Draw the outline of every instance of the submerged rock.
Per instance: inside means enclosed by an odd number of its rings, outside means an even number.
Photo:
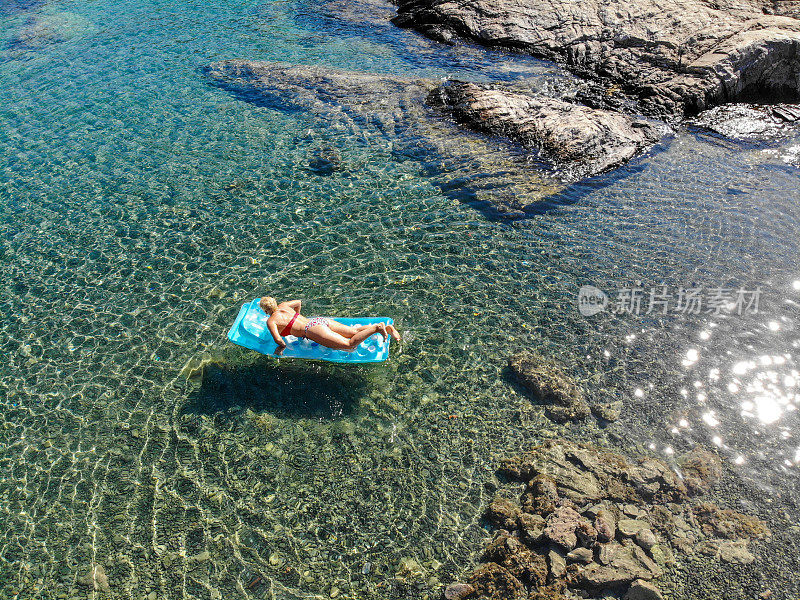
[[[337,150],[328,146],[314,149],[309,158],[308,167],[310,171],[319,175],[330,175],[336,172],[344,169],[343,162],[341,156]]]
[[[679,502],[688,498],[688,491],[679,477],[662,461],[647,457],[631,460],[617,453],[585,445],[551,441],[533,450],[501,461],[500,471],[510,477],[527,481],[539,474],[544,474],[554,481],[560,496],[565,497],[579,505],[606,499],[618,502]]]
[[[485,600],[520,600],[526,597],[527,593],[524,585],[507,570],[499,565],[491,562],[479,566],[471,575],[468,582],[476,591],[476,596]]]
[[[449,81],[438,87],[430,96],[431,101],[447,108],[456,120],[478,131],[483,131],[509,138],[529,148],[538,150],[541,155],[573,178],[589,176],[617,167],[653,145],[665,131],[651,123],[616,112],[596,109],[543,96],[534,96],[492,86],[456,81]]]
[[[599,419],[610,422],[616,421],[620,418],[623,405],[622,401],[617,400],[612,402],[595,404],[591,405],[591,412]]]
[[[447,586],[444,592],[444,596],[445,600],[463,600],[472,595],[475,591],[475,589],[472,585],[463,583],[454,583]]]
[[[93,565],[87,574],[77,577],[77,583],[82,586],[90,588],[95,591],[111,592],[111,590],[107,576],[102,565]]]
[[[589,413],[589,407],[585,400],[581,388],[570,378],[566,375],[558,364],[535,353],[524,351],[513,355],[509,360],[509,366],[519,382],[542,402],[548,405],[547,410],[548,415],[555,420],[561,422],[586,418]]]
[[[9,44],[11,49],[18,51],[37,50],[52,44],[64,42],[91,31],[92,25],[90,21],[81,15],[70,12],[59,12],[36,14],[29,17],[24,25],[12,38]]]
[[[487,547],[481,560],[489,561],[478,567],[468,579],[474,590],[462,600],[485,598],[562,598],[567,588],[585,597],[604,594],[611,589],[629,599],[658,600],[662,592],[648,581],[662,577],[664,569],[676,564],[672,549],[738,564],[748,564],[756,559],[748,548],[748,541],[769,536],[769,531],[761,520],[707,503],[695,503],[691,494],[700,493],[701,486],[686,487],[679,476],[664,462],[648,457],[630,457],[587,445],[558,440],[551,441],[502,462],[501,473],[526,485],[518,506],[508,498],[494,499],[489,512],[498,516],[492,520],[502,526]],[[690,469],[711,459],[698,449],[678,460]],[[709,480],[716,480],[717,473],[712,467]]]
[[[663,597],[659,589],[654,585],[648,582],[641,580],[635,580],[622,600],[663,600]]]
[[[442,117],[441,111],[428,105],[427,97],[438,84],[432,80],[407,78],[324,67],[241,60],[225,60],[207,66],[206,73],[210,80],[243,100],[278,110],[305,112],[308,117],[321,119],[320,129],[346,131],[378,150],[386,151],[399,160],[415,159],[431,174],[444,192],[461,200],[491,203],[493,210],[508,216],[524,216],[526,208],[564,189],[566,183],[552,174],[532,166],[525,151],[465,129]],[[323,174],[335,171],[339,164],[334,157],[327,155],[310,157],[309,168]]]
[[[722,477],[722,464],[718,455],[707,450],[698,447],[681,458],[679,462],[686,486],[695,494],[702,494],[708,492],[713,485]]]
[[[733,139],[762,141],[786,136],[800,130],[800,105],[783,104],[771,105],[739,104],[725,104],[703,112],[688,122],[692,125],[703,128]]]
[[[561,62],[578,74],[608,79],[636,96],[648,110],[658,114],[681,115],[696,112],[721,103],[753,97],[770,101],[781,95],[800,98],[800,24],[796,10],[782,8],[783,3],[766,0],[734,0],[721,4],[712,0],[591,0],[567,3],[556,0],[474,0],[463,2],[440,0],[398,0],[398,15],[392,22],[402,27],[412,27],[437,39],[450,40],[457,34],[487,45],[517,48],[537,56]]]

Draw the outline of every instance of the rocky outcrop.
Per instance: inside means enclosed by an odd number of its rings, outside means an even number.
[[[772,101],[779,96],[800,98],[800,22],[796,6],[767,0],[638,0],[564,2],[560,0],[466,0],[462,2],[447,0],[399,0],[395,24],[416,29],[437,39],[449,41],[458,34],[486,45],[517,48],[543,58],[559,61],[578,74],[604,78],[640,99],[645,108],[655,114],[666,115],[692,114],[715,105],[744,98],[755,98]]]
[[[523,94],[498,87],[450,80],[438,87],[430,96],[431,101],[446,108],[456,120],[476,130],[503,136],[539,152],[541,156],[575,179],[606,171],[625,163],[644,150],[652,146],[663,135],[664,130],[649,122],[616,112],[591,108],[553,98]]]
[[[559,364],[534,352],[520,351],[509,357],[509,367],[518,382],[532,394],[534,398],[545,405],[545,412],[548,417],[559,423],[584,420],[591,412],[601,421],[616,421],[620,415],[623,403],[619,400],[605,403],[597,403],[590,406],[585,399],[583,390],[573,379],[566,375]]]
[[[446,193],[467,200],[489,201],[497,212],[513,216],[524,216],[528,207],[563,189],[567,182],[620,164],[655,141],[656,129],[644,122],[551,99],[537,98],[499,89],[491,90],[468,84],[442,86],[437,92],[437,82],[321,67],[240,60],[216,61],[205,70],[210,80],[246,101],[281,110],[300,110],[323,121],[320,130],[349,130],[372,146],[384,148],[400,160],[411,158],[419,161]],[[331,175],[343,166],[330,144],[323,144],[324,151],[309,159],[308,169],[320,175]],[[455,115],[472,111],[470,125],[481,131],[501,132],[512,144],[475,133],[441,116],[443,103]],[[533,147],[552,159],[555,173],[533,168],[528,158]],[[498,103],[481,117],[478,102],[490,100]],[[483,100],[475,95],[467,108],[466,94],[489,93]],[[464,102],[450,103],[460,97]],[[519,142],[526,148],[517,148]]]
[[[762,520],[705,502],[698,503],[693,497],[707,489],[719,478],[718,459],[712,453],[699,449],[681,458],[687,470],[678,474],[660,460],[645,456],[631,458],[612,451],[564,441],[553,441],[503,461],[499,472],[514,480],[525,482],[525,490],[518,504],[506,497],[496,497],[487,510],[487,517],[498,529],[481,559],[485,562],[467,577],[468,583],[448,586],[445,596],[465,600],[492,598],[562,598],[567,588],[588,597],[614,590],[630,600],[658,600],[662,594],[653,582],[675,563],[675,551],[742,564],[756,560],[748,548],[750,542],[771,535]],[[695,480],[691,486],[684,485],[684,476]]]
[[[761,141],[784,137],[797,132],[800,127],[800,105],[781,104],[773,105],[733,104],[726,104],[703,112],[689,121],[690,125],[709,130],[732,139]]]

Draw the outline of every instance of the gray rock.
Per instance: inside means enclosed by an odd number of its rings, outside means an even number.
[[[592,562],[593,558],[593,553],[590,549],[581,547],[575,549],[568,553],[566,557],[568,561],[580,563],[585,564]]]
[[[580,568],[572,575],[571,585],[578,587],[596,590],[628,584],[637,579],[644,579],[649,580],[653,578],[652,572],[642,564],[629,549],[617,545],[606,559],[608,564],[592,563]]]
[[[102,565],[94,565],[89,570],[87,574],[78,577],[76,581],[79,585],[93,589],[95,591],[110,592],[111,590],[107,576]]]
[[[560,168],[561,172],[575,179],[603,172],[623,164],[655,143],[665,131],[650,123],[613,111],[600,110],[547,97],[524,94],[493,86],[455,81],[449,81],[440,86],[430,96],[448,109],[456,120],[474,129],[510,138],[528,148],[538,150],[541,156]]]
[[[648,582],[641,580],[636,580],[631,585],[623,600],[663,600],[663,597],[659,589],[654,585]]]
[[[635,543],[643,549],[648,551],[659,542],[658,541],[655,535],[649,528],[644,528],[635,534],[634,539]]]
[[[662,114],[683,115],[747,96],[769,100],[777,94],[800,95],[800,20],[787,16],[769,15],[764,12],[783,12],[770,0],[734,1],[723,4],[710,0],[588,0],[566,4],[559,0],[475,0],[468,2],[450,2],[442,0],[399,0],[395,23],[441,38],[458,34],[487,45],[513,47],[541,57],[559,61],[578,74],[607,78],[634,95],[651,111]],[[609,94],[619,93],[619,89],[609,88]]]
[[[755,561],[755,557],[748,549],[746,540],[740,540],[736,541],[723,541],[718,543],[718,555],[720,559],[726,562],[736,564],[750,564]]]
[[[444,192],[457,198],[484,201],[494,207],[495,212],[514,217],[524,216],[526,208],[564,189],[566,184],[563,180],[531,165],[528,152],[457,125],[427,104],[428,95],[439,84],[431,80],[406,78],[325,67],[242,60],[226,60],[213,63],[206,68],[206,74],[213,83],[246,101],[278,110],[301,111],[319,120],[321,131],[347,130],[368,139],[376,150],[382,150],[402,160],[412,159],[420,162]],[[337,161],[325,155],[322,162],[311,156],[310,168],[322,169],[323,173],[335,170]]]
[[[544,536],[567,551],[569,551],[576,547],[578,540],[576,534],[576,529],[583,518],[580,514],[570,507],[563,506],[556,509],[546,520],[546,526],[544,530]]]
[[[461,600],[474,593],[475,589],[472,585],[464,583],[454,583],[447,586],[444,592],[444,596],[445,600]]]
[[[551,582],[562,579],[565,575],[567,565],[564,551],[556,546],[551,546],[548,551],[549,579]]]
[[[632,537],[638,534],[643,529],[649,529],[649,525],[647,522],[635,519],[621,519],[617,524],[617,528],[620,533],[625,536]]]
[[[623,405],[622,401],[619,400],[607,403],[593,404],[591,407],[592,414],[599,419],[611,422],[616,421],[620,418]]]
[[[687,492],[685,485],[666,463],[657,459],[649,458],[629,459],[617,453],[563,440],[545,442],[533,450],[501,461],[500,472],[526,482],[541,472],[555,482],[560,496],[568,498],[580,505],[607,499],[611,501],[635,501],[647,504],[686,500]]]

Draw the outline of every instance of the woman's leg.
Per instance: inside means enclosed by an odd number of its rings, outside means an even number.
[[[390,324],[386,326],[386,328],[391,337],[392,337],[399,341],[401,341],[401,337],[399,333],[395,327]]]
[[[306,332],[306,337],[326,347],[339,350],[354,350],[359,344],[370,336],[379,331],[378,325],[373,325],[367,326],[361,329],[348,339],[332,330],[329,326],[317,325],[309,328]]]
[[[351,326],[345,325],[339,322],[332,319],[327,319],[331,330],[347,338],[351,338],[367,326]]]

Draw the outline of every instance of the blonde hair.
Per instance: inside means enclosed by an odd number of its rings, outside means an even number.
[[[276,311],[277,307],[277,303],[276,299],[270,296],[265,296],[260,299],[259,305],[264,312],[270,315]]]

